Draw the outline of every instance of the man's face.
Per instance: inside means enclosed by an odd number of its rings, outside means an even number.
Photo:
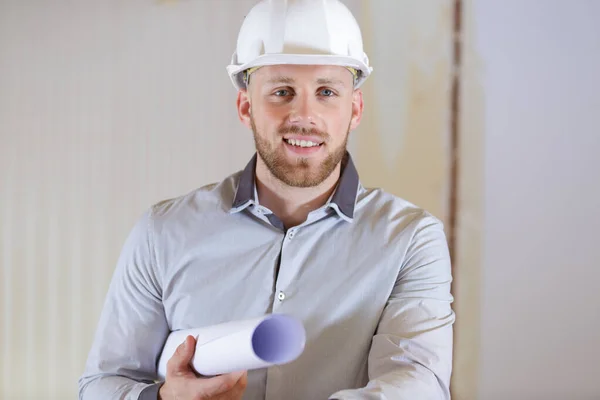
[[[241,90],[238,96],[238,111],[243,122],[252,129],[258,154],[272,174],[278,179],[289,186],[300,187],[316,186],[330,176],[344,156],[349,132],[358,125],[362,112],[362,93],[358,90],[354,90],[352,74],[346,68],[337,66],[312,66],[279,65],[262,67],[251,74],[248,92]]]

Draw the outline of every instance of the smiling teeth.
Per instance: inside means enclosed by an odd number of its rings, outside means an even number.
[[[286,139],[286,142],[292,145],[302,147],[310,147],[319,146],[319,143],[304,140]]]

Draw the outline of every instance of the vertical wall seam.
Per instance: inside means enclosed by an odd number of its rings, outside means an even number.
[[[450,163],[449,206],[449,223],[448,236],[449,248],[452,260],[456,260],[456,234],[457,228],[456,224],[458,208],[458,201],[459,149],[459,143],[460,137],[459,133],[460,95],[461,62],[462,26],[462,0],[453,0],[453,33],[452,70],[451,97],[450,134]],[[452,272],[454,273],[455,264],[453,261],[452,266]]]

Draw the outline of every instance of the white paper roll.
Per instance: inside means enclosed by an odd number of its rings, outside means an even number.
[[[198,373],[205,376],[212,376],[236,371],[249,370],[285,364],[295,360],[303,352],[306,338],[306,333],[302,323],[298,320],[288,315],[282,314],[270,314],[259,318],[230,322],[201,328],[175,331],[170,334],[165,344],[159,360],[158,371],[160,379],[165,379],[167,362],[172,356],[177,348],[189,334],[197,338],[195,353],[191,363],[194,370]]]

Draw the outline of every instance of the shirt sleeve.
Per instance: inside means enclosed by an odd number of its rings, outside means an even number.
[[[153,244],[151,210],[148,210],[137,222],[127,237],[112,277],[90,351],[86,362],[84,371],[78,382],[80,400],[126,400],[155,398],[159,386],[154,380],[156,376],[156,363],[169,332],[162,302],[162,292]]]
[[[449,389],[452,366],[453,326],[455,318],[451,305],[453,298],[451,294],[451,283],[452,279],[450,257],[442,223],[430,214],[419,219],[395,285],[383,312],[373,339],[368,361],[369,382],[364,388],[343,390],[333,394],[329,399],[344,400],[377,400],[392,399],[447,400],[451,398]]]

